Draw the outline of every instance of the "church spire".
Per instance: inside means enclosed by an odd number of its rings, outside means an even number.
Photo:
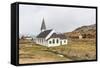
[[[46,25],[45,24],[44,17],[42,23],[41,27],[41,31],[45,31],[46,29]]]

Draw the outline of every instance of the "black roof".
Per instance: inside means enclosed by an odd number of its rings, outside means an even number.
[[[67,39],[67,37],[63,34],[58,34],[59,38],[62,39]]]
[[[53,33],[50,38],[58,38],[58,35],[55,33]]]
[[[48,30],[41,32],[38,36],[37,34],[37,38],[44,38],[53,30]]]
[[[67,39],[67,37],[63,34],[59,34],[53,33],[49,39],[52,38],[58,38],[63,39]]]

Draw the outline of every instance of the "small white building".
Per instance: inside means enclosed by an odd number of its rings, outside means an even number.
[[[65,35],[63,34],[59,34],[55,33],[55,31],[51,29],[50,30],[46,30],[46,28],[45,23],[43,18],[42,26],[41,27],[41,31],[37,36],[35,41],[37,45],[38,44],[43,45],[49,47],[58,46],[67,44],[68,41]]]

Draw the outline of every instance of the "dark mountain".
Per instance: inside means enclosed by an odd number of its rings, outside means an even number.
[[[94,25],[83,26],[76,29],[73,31],[76,32],[84,33],[91,32],[95,32],[96,30],[96,24],[92,24]]]
[[[71,38],[79,38],[80,34],[83,38],[95,38],[96,36],[96,24],[91,24],[93,25],[82,26],[78,28],[77,27],[74,31],[65,33],[65,35]]]

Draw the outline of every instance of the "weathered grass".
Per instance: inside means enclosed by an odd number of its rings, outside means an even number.
[[[96,59],[96,47],[95,40],[91,40],[87,39],[79,40],[75,39],[77,40],[73,39],[75,40],[69,40],[67,45],[63,45],[54,47],[47,47],[39,45],[36,44],[31,42],[32,43],[27,43],[23,44],[25,43],[20,43],[19,46],[20,47],[19,54],[19,61],[20,59],[19,63],[23,64],[24,63],[35,63],[46,62],[50,62],[65,61],[70,61],[85,60],[91,60]]]
[[[58,47],[52,47],[48,49],[53,50],[59,53],[65,54],[64,55],[68,56],[70,58],[74,61],[74,60],[92,60],[92,59],[96,59],[96,45],[95,45],[95,40],[92,40],[90,41],[90,40],[88,41],[88,40],[86,41],[85,40],[79,40],[79,42],[77,40],[71,40],[71,42],[69,41],[70,43],[67,44],[68,45],[58,46]],[[72,42],[72,43],[71,43]]]

